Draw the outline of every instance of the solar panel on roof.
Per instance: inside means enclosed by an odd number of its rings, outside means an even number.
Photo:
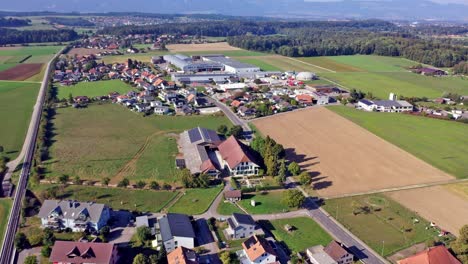
[[[193,129],[192,129],[188,131],[189,139],[190,137],[190,142],[193,143],[202,139],[202,137],[197,128]]]

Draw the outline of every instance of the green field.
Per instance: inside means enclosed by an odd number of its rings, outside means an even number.
[[[9,82],[0,81],[0,120],[2,129],[0,129],[0,146],[4,147],[6,156],[10,158],[15,158],[21,150],[32,113],[34,103],[35,103],[40,84],[33,83]]]
[[[233,203],[221,201],[217,209],[217,212],[222,215],[231,215],[234,213],[243,213],[243,211]]]
[[[62,47],[60,46],[31,46],[27,47],[21,47],[17,49],[0,49],[0,56],[24,56],[29,55],[36,56],[47,55],[51,55],[51,56],[57,53]]]
[[[6,63],[4,64],[0,64],[0,71],[3,71],[11,68],[16,66],[18,64],[14,63]]]
[[[230,125],[229,120],[223,116],[219,117],[211,116],[154,116],[144,117],[117,104],[105,104],[101,105],[92,105],[84,109],[64,108],[58,109],[54,122],[54,131],[56,135],[50,151],[52,159],[47,162],[48,177],[55,177],[66,173],[72,177],[77,175],[84,179],[91,179],[99,181],[102,177],[111,177],[113,184],[128,176],[131,182],[143,179],[148,181],[155,180],[171,183],[178,181],[174,176],[175,166],[176,142],[174,138],[175,133],[198,126],[215,129],[221,124]]]
[[[328,69],[332,71],[341,72],[356,72],[363,71],[362,69],[345,64],[339,62],[332,59],[332,57],[301,57],[303,58],[298,58],[299,60],[315,65]]]
[[[11,199],[6,198],[2,198],[1,200],[0,198],[0,245],[1,247],[4,238],[4,234],[6,226],[8,222],[8,219],[10,212],[12,202]]]
[[[438,168],[459,178],[468,178],[468,136],[468,125],[456,122],[401,114],[389,113],[366,112],[352,109],[342,106],[331,106],[329,109],[352,121],[380,137]]]
[[[323,73],[319,75],[324,77],[340,84],[349,89],[354,89],[363,91],[367,93],[370,92],[375,96],[383,99],[387,99],[390,93],[394,93],[398,95],[402,95],[408,97],[423,97],[434,98],[442,96],[444,92],[451,92],[460,94],[464,94],[468,93],[468,80],[457,77],[448,77],[440,78],[424,76],[408,72],[383,73],[361,72],[349,72],[345,73]]]
[[[252,58],[241,57],[233,58],[235,59],[242,60],[248,62],[245,60],[250,60],[252,64],[262,67],[262,65],[270,65],[267,67],[273,67],[277,70],[284,71],[295,71],[297,72],[308,71],[320,73],[321,72],[331,72],[327,70],[319,68],[307,63],[305,63],[298,59],[275,55],[268,56],[260,56]]]
[[[261,60],[262,59],[244,57],[240,58],[240,57],[235,59],[238,60],[238,61],[250,64],[255,65],[261,68],[261,70],[266,71],[281,71],[281,69],[273,65],[267,63]]]
[[[134,210],[142,212],[158,212],[168,204],[179,192],[165,191],[138,190],[115,188],[108,188],[89,186],[73,185],[69,185],[58,191],[59,199],[71,199],[81,201],[92,201],[98,203],[103,203],[115,210]],[[53,186],[50,184],[41,184],[32,189],[37,196],[42,191]]]
[[[253,214],[265,214],[280,213],[292,210],[282,203],[283,191],[272,191],[256,194],[251,193],[245,194],[244,193],[242,199],[239,203],[248,213]],[[257,206],[252,207],[250,203],[251,200],[255,200]]]
[[[380,254],[383,248],[383,255],[386,256],[415,244],[423,242],[436,236],[439,233],[433,229],[425,230],[429,226],[429,222],[387,197],[380,195],[371,195],[367,196],[360,196],[349,198],[344,198],[327,200],[324,207],[329,213],[355,235]],[[414,219],[420,220],[415,224]]]
[[[261,222],[261,226],[272,232],[278,242],[284,242],[290,251],[297,252],[302,252],[311,246],[320,245],[327,246],[332,240],[329,234],[322,229],[315,221],[308,217],[299,217],[295,218],[275,220]],[[294,229],[288,233],[285,229],[285,225],[290,225]]]
[[[58,86],[58,91],[57,98],[62,99],[68,99],[70,94],[74,96],[87,96],[91,98],[99,96],[107,95],[112,92],[117,92],[121,94],[125,94],[130,91],[135,90],[129,85],[122,81],[118,80],[107,80],[109,81],[85,82],[80,82],[75,85],[71,86]]]
[[[371,55],[355,55],[351,56],[335,56],[325,57],[336,62],[340,64],[348,65],[364,71],[373,72],[403,72],[408,71],[409,67],[417,65],[418,63],[404,58],[396,57],[377,56]]]
[[[196,215],[201,214],[207,211],[213,201],[216,197],[222,190],[222,186],[221,186],[204,189],[187,189],[182,197],[173,205],[169,209],[169,213],[182,213],[190,215]]]

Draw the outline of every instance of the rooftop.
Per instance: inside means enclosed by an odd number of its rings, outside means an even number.
[[[74,263],[78,264],[85,263],[91,263],[104,264],[111,263],[113,253],[114,249],[114,245],[109,243],[80,242],[64,241],[56,241],[53,247],[49,260],[54,263]]]
[[[407,258],[398,261],[397,264],[461,264],[461,262],[454,257],[443,245],[433,247],[425,250]]]
[[[163,241],[171,240],[174,236],[181,237],[195,238],[195,234],[190,220],[188,216],[184,214],[169,213],[166,215],[159,219],[159,223],[162,237]]]
[[[66,201],[67,200],[45,200],[39,212],[38,217],[43,218],[47,218],[50,214],[54,212],[60,217],[66,219],[78,219],[80,215],[84,215],[89,218],[90,222],[98,222],[104,209],[107,207],[103,204],[99,204],[91,202]]]

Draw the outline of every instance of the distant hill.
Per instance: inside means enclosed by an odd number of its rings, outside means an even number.
[[[321,2],[313,2],[313,0],[159,0],[155,1],[139,0],[128,1],[120,0],[102,0],[97,2],[93,0],[67,1],[48,0],[16,0],[3,3],[1,8],[6,10],[33,11],[37,10],[63,12],[128,12],[183,13],[222,14],[240,16],[267,16],[278,17],[318,19],[378,18],[382,19],[409,20],[431,19],[442,20],[461,20],[468,21],[468,5],[458,4],[441,4],[426,0],[344,0]]]

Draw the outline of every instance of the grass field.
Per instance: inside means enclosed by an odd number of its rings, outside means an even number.
[[[361,90],[365,92],[371,92],[373,95],[382,99],[386,99],[391,92],[408,97],[412,96],[434,98],[442,96],[444,92],[452,92],[465,95],[468,91],[468,80],[455,77],[448,77],[440,78],[424,76],[408,72],[383,73],[361,72],[349,72],[347,73],[322,73],[321,76],[325,77],[344,86],[348,89],[352,89]]]
[[[274,68],[277,70],[286,71],[294,71],[298,72],[305,71],[318,72],[316,73],[325,72],[331,72],[327,70],[319,68],[307,63],[301,61],[295,58],[290,58],[282,56],[265,54],[262,56],[256,56],[252,58],[244,57],[233,57],[236,59],[247,62],[250,60],[250,63],[254,64],[262,68],[262,65]]]
[[[78,109],[68,108],[58,109],[54,120],[55,142],[51,148],[51,160],[47,163],[48,177],[54,177],[64,174],[72,176],[78,175],[83,179],[91,179],[98,180],[104,177],[111,177],[114,183],[127,176],[132,182],[142,179],[164,181],[170,183],[178,181],[174,178],[175,162],[175,156],[177,149],[174,133],[179,133],[186,129],[190,129],[197,126],[215,129],[221,124],[230,125],[229,121],[226,117],[204,116],[156,116],[144,117],[119,105],[109,104],[93,105],[85,109]]]
[[[412,66],[417,65],[417,62],[398,57],[375,56],[371,55],[355,55],[351,56],[337,56],[325,57],[337,63],[347,65],[359,69],[363,71],[374,72],[403,72],[408,71],[408,68]]]
[[[236,60],[246,63],[250,64],[255,65],[261,68],[261,70],[266,71],[281,71],[281,69],[273,65],[269,64],[265,62],[260,59],[255,58],[243,57],[241,58],[236,58]]]
[[[1,200],[0,198],[0,246],[1,246],[3,242],[5,229],[7,224],[12,202],[10,199],[6,198],[2,198]]]
[[[0,56],[24,56],[28,55],[37,56],[48,55],[52,56],[59,51],[62,47],[58,46],[30,46],[28,47],[22,47],[15,49],[0,49]]]
[[[169,209],[169,213],[182,213],[190,215],[194,215],[201,214],[208,210],[209,207],[213,201],[220,192],[222,190],[222,186],[217,186],[219,187],[215,187],[204,189],[187,189],[182,197],[173,205]]]
[[[344,198],[327,200],[324,207],[329,213],[349,230],[373,249],[380,254],[383,248],[383,255],[386,256],[417,243],[423,242],[434,237],[438,234],[436,230],[432,229],[426,230],[429,225],[427,221],[417,215],[391,199],[381,195],[372,195],[370,196],[358,196],[350,198]],[[418,219],[419,223],[414,223],[414,219]]]
[[[243,199],[239,203],[248,213],[253,214],[268,214],[286,212],[292,210],[282,203],[283,193],[282,191],[271,191],[268,192],[256,194],[251,193],[247,194],[243,194]],[[256,201],[256,206],[252,207],[250,203],[252,199]]]
[[[234,213],[243,213],[243,211],[238,207],[232,203],[222,201],[219,205],[217,209],[217,212],[222,215],[231,215]]]
[[[0,129],[0,145],[4,147],[6,156],[10,158],[15,158],[21,150],[31,116],[33,107],[39,88],[39,84],[33,83],[11,82],[4,82],[0,81],[0,120],[2,129]]]
[[[303,58],[298,58],[299,60],[315,65],[334,71],[339,72],[358,72],[363,71],[362,69],[349,65],[341,63],[332,59],[334,57],[301,57]]]
[[[177,192],[165,191],[138,190],[115,188],[107,188],[90,186],[70,185],[59,191],[59,199],[72,199],[80,201],[92,201],[98,203],[103,203],[115,210],[136,210],[142,212],[158,212],[179,193]],[[41,191],[51,187],[51,184],[41,184],[32,189],[37,196]]]
[[[243,50],[223,50],[213,51],[207,50],[205,51],[200,51],[180,52],[181,54],[190,55],[194,55],[213,54],[222,54],[229,57],[234,57],[257,56],[265,56],[269,54],[265,53],[253,51]]]
[[[121,94],[125,94],[130,91],[134,89],[129,85],[119,80],[107,80],[109,81],[86,82],[79,82],[78,84],[71,86],[58,86],[58,91],[57,98],[61,99],[63,98],[68,99],[70,93],[74,96],[87,96],[91,98],[94,97],[107,95],[112,92],[117,92]]]
[[[284,219],[261,222],[262,226],[272,232],[278,242],[284,242],[290,251],[299,252],[303,252],[309,247],[317,245],[321,245],[325,246],[332,241],[332,239],[329,234],[324,231],[315,221],[307,217],[300,217],[296,218]],[[283,227],[288,224],[294,228],[292,232],[287,232]]]
[[[367,112],[356,110],[341,106],[328,107],[331,110],[354,122],[380,137],[438,168],[459,178],[468,178],[468,144],[468,125],[455,122],[401,114]]]

